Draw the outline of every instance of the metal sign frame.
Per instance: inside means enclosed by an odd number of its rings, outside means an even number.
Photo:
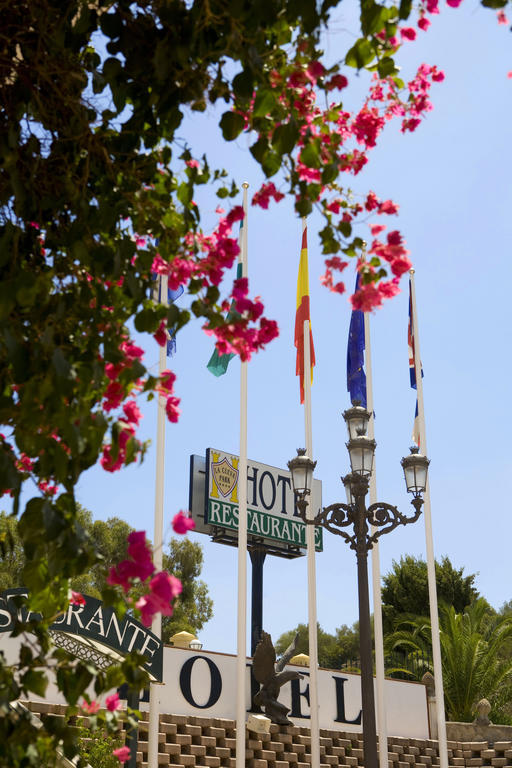
[[[305,527],[295,509],[291,487],[291,477],[288,471],[248,460],[249,482],[253,484],[248,499],[249,526],[248,535],[248,551],[262,549],[269,555],[292,559],[306,555]],[[189,506],[196,527],[194,531],[209,535],[214,542],[236,547],[238,543],[236,518],[237,510],[236,477],[238,456],[209,448],[206,453],[206,458],[195,454],[190,457]],[[286,507],[288,514],[284,515],[272,509],[272,500],[276,501],[275,491],[264,505],[264,510],[258,509],[250,502],[256,500],[256,481],[259,472],[259,492],[262,492],[262,482],[267,478],[271,489],[276,486],[271,476],[278,477],[279,495],[279,505]],[[300,528],[303,535],[303,542],[288,540],[269,535],[262,535],[259,524],[256,519],[254,527],[259,533],[251,532],[251,515],[258,515],[260,520],[264,517],[273,524],[273,531],[277,532],[278,528],[295,531],[295,535]],[[208,520],[209,490],[213,482],[218,487],[219,503],[224,509],[224,519],[218,509]],[[313,499],[314,508],[321,508],[321,482],[315,479]],[[212,480],[209,469],[214,457],[219,458],[215,465],[220,468],[216,478]],[[317,553],[323,550],[322,529],[317,527]]]

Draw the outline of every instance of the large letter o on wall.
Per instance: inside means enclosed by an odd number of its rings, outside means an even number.
[[[184,663],[180,673],[180,688],[184,697],[189,704],[197,708],[206,709],[212,707],[219,700],[222,690],[222,679],[218,667],[209,658],[200,656],[193,656]],[[193,697],[191,687],[191,679],[193,666],[199,658],[206,662],[209,668],[210,676],[210,694],[206,704],[198,704]]]

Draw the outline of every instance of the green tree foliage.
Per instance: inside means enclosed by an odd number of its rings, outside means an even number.
[[[181,539],[171,539],[168,553],[164,553],[163,560],[165,569],[179,578],[183,585],[183,591],[176,604],[172,616],[163,616],[162,621],[162,638],[167,642],[177,632],[184,630],[197,634],[213,616],[213,600],[209,597],[207,585],[199,579],[203,563],[203,551],[201,545],[186,538]]]
[[[126,556],[127,542],[127,536],[133,529],[128,523],[116,517],[109,518],[105,521],[98,520],[92,521],[92,515],[89,511],[82,508],[83,517],[81,521],[90,537],[100,560],[84,573],[72,579],[71,585],[74,590],[99,598],[106,585],[105,581],[109,566],[120,561]]]
[[[339,669],[342,664],[359,659],[359,635],[358,626],[356,622],[351,629],[346,625],[342,625],[333,635],[323,630],[318,623],[317,628],[318,659],[320,667]],[[281,655],[294,639],[295,635],[299,634],[296,653],[309,653],[308,625],[300,623],[296,628],[282,634],[275,643],[276,652]]]
[[[203,563],[203,550],[200,544],[185,538],[176,539],[172,538],[169,543],[168,551],[163,554],[164,568],[182,580],[183,589],[172,616],[163,617],[162,628],[162,638],[166,643],[174,633],[183,629],[195,633],[200,631],[213,614],[213,602],[208,593],[208,586],[199,579]],[[105,587],[109,566],[122,560],[126,554],[127,536],[134,529],[116,516],[103,521],[93,521],[91,512],[79,506],[78,518],[86,533],[93,541],[100,559],[86,572],[71,580],[71,588],[82,593],[100,598]],[[2,557],[0,561],[0,589],[23,586],[24,555],[16,520],[2,512],[0,516],[0,543],[2,547]]]
[[[113,750],[123,746],[122,734],[108,734],[104,732],[100,734],[85,727],[81,727],[80,731],[79,752],[81,757],[86,763],[94,768],[119,768],[119,761],[117,757],[113,755]]]
[[[410,555],[404,555],[399,562],[393,561],[393,570],[383,577],[382,598],[384,632],[388,633],[392,631],[400,614],[412,614],[418,616],[429,616],[429,602],[427,565],[425,561]],[[476,574],[463,575],[464,568],[455,569],[446,555],[435,566],[438,602],[450,604],[459,614],[480,595],[474,584]]]
[[[8,515],[4,512],[0,512],[0,591],[4,590],[11,587],[16,587],[22,585],[22,580],[21,576],[24,563],[24,557],[23,546],[18,531],[18,527],[16,518]]]
[[[462,611],[457,612],[453,605],[442,605],[440,612],[440,637],[446,716],[450,721],[469,722],[474,719],[476,705],[481,698],[487,698],[492,705],[491,718],[494,722],[509,722],[510,713],[505,706],[512,692],[512,658],[502,658],[500,652],[512,637],[512,616],[500,616],[490,613],[487,601],[480,597]],[[396,630],[385,638],[385,650],[390,651],[406,648],[410,654],[423,654],[431,658],[431,629],[429,619],[419,616],[403,617],[397,624]],[[429,668],[425,665],[418,665],[418,678]]]

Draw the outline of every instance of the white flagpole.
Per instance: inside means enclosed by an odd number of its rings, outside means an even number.
[[[315,531],[313,525],[306,525],[306,532],[308,589],[308,623],[310,680],[309,684],[310,702],[311,768],[319,768],[320,764],[318,684],[317,612],[316,595]],[[311,399],[311,362],[310,339],[310,323],[309,318],[304,322],[303,329],[304,357],[304,407],[306,452],[309,457],[313,459],[312,430]],[[310,502],[307,509],[308,517],[313,518],[315,513]],[[303,234],[307,225],[304,217],[301,224]]]
[[[441,652],[436,580],[429,485],[428,478],[424,498],[424,511],[427,567],[431,625],[433,657],[436,699],[436,706],[440,768],[448,768],[447,742]],[[411,319],[414,337],[414,362],[416,378],[421,452],[427,456],[426,431],[425,422],[419,335],[416,306],[414,275],[415,270],[411,268],[410,273],[411,303]]]
[[[247,362],[241,362],[240,389],[240,441],[238,486],[239,506],[238,541],[238,614],[237,637],[237,683],[236,706],[236,768],[245,768],[246,734],[246,661],[247,629],[246,625],[247,597]],[[247,277],[247,213],[248,207],[247,198],[248,182],[243,182],[243,202],[244,214],[241,249],[242,253],[242,276]]]
[[[165,432],[165,400],[163,396],[158,395],[156,461],[155,498],[153,560],[157,572],[162,571],[163,553],[163,518],[164,484]],[[158,768],[158,745],[160,700],[158,683],[151,683],[150,690],[148,734],[148,768]],[[160,302],[168,307],[168,276],[163,274],[160,278]],[[159,376],[166,369],[167,337],[164,345],[160,347],[159,358]],[[153,617],[152,632],[161,640],[162,615],[158,613]]]
[[[387,724],[384,693],[385,681],[382,612],[380,563],[379,544],[375,543],[372,549],[372,582],[374,617],[375,654],[376,666],[376,687],[377,719],[379,739],[379,762],[380,768],[388,768]],[[370,320],[369,313],[365,312],[364,317],[365,351],[367,403],[367,410],[371,413],[368,430],[368,435],[372,440],[374,437],[374,411],[370,327]],[[376,462],[374,458],[373,470],[370,479],[369,496],[371,505],[377,502],[376,470]],[[376,527],[372,526],[372,535]]]

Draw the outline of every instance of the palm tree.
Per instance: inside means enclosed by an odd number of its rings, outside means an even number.
[[[512,616],[498,616],[490,614],[488,602],[481,597],[460,613],[456,613],[453,606],[440,606],[440,637],[446,716],[453,721],[468,722],[472,720],[477,702],[485,697],[493,704],[498,702],[498,694],[503,694],[503,685],[512,683],[512,658],[500,656],[500,651],[512,635]],[[385,639],[386,652],[401,650],[418,659],[417,670],[418,680],[425,671],[433,671],[426,658],[431,657],[431,638],[430,619],[411,615],[399,617],[395,631]],[[494,711],[494,717],[499,716],[499,711]]]

